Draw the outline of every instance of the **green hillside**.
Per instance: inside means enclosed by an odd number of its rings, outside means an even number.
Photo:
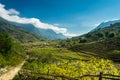
[[[40,36],[36,36],[38,35],[33,34],[22,28],[17,27],[13,25],[9,24],[9,22],[1,21],[0,21],[0,32],[5,32],[9,34],[9,35],[15,39],[16,39],[21,42],[23,43],[30,42],[34,42],[44,40],[47,38]]]
[[[106,39],[102,41],[92,42],[88,43],[84,43],[72,46],[71,48],[70,46],[70,50],[81,52],[82,51],[89,52],[97,54],[97,58],[99,55],[99,57],[106,58],[119,62],[120,60],[120,40],[119,42],[120,38],[120,35],[119,37],[115,37],[110,39]]]
[[[119,27],[120,23],[117,23],[105,28],[99,29],[93,32],[91,32],[82,36],[65,40],[49,41],[42,41],[33,34],[32,34],[21,28],[17,28],[14,26],[10,24],[1,21],[0,26],[0,33],[0,61],[0,68],[3,68],[7,66],[14,66],[26,59],[26,63],[23,66],[19,72],[19,74],[15,76],[16,77],[12,80],[42,80],[40,79],[47,80],[75,80],[98,80],[98,77],[84,77],[82,76],[89,75],[99,75],[101,70],[105,75],[109,73],[115,75],[120,75],[120,71],[119,64],[116,65],[116,62],[120,62],[120,41],[119,43],[120,37],[119,32]],[[22,47],[20,44],[22,43],[18,43],[17,40],[23,42]],[[34,42],[32,43],[26,43],[28,42]],[[40,42],[35,42],[35,41],[39,41]],[[16,63],[15,59],[16,60],[18,61]],[[8,33],[9,35],[5,34]],[[18,39],[16,40],[13,39]],[[112,61],[117,61],[115,62]]]
[[[71,50],[79,52],[86,52],[95,53],[97,56],[98,57],[106,58],[111,59],[118,62],[120,61],[120,40],[119,42],[120,38],[120,23],[114,23],[116,24],[112,24],[109,26],[101,29],[95,30],[97,31],[90,32],[84,35],[77,37],[71,38],[73,39],[69,39],[62,41],[60,41],[60,44],[61,46],[69,48]]]
[[[103,59],[95,57],[93,55],[81,52],[76,52],[69,50],[65,48],[57,48],[56,43],[53,44],[53,42],[46,42],[47,45],[46,46],[45,43],[43,47],[43,43],[31,44],[24,44],[24,47],[25,45],[27,51],[27,55],[29,55],[29,59],[26,60],[26,62],[22,68],[19,73],[14,79],[15,80],[98,80],[98,78],[96,77],[83,77],[83,78],[80,76],[89,75],[98,75],[100,71],[103,71],[104,74],[110,73],[115,75],[119,75],[120,73],[118,69],[114,66],[113,62],[107,59]]]
[[[112,38],[115,37],[120,36],[120,23],[114,23],[116,24],[112,24],[109,26],[104,28],[100,28],[97,30],[93,32],[89,32],[89,33],[82,36],[83,37],[84,37],[89,41],[94,41],[103,40],[108,38]]]
[[[117,23],[113,24],[109,24],[111,25],[104,28],[100,28],[96,30],[89,32],[81,36],[70,38],[72,39],[68,39],[65,41],[69,42],[72,41],[70,42],[74,42],[78,44],[79,43],[84,43],[88,42],[101,41],[107,39],[109,39],[115,37],[120,36],[120,23]]]
[[[109,24],[111,25],[104,28],[99,28],[99,29],[92,32],[90,32],[86,34],[79,37],[79,40],[81,38],[85,38],[87,42],[91,42],[95,41],[102,40],[115,37],[120,36],[120,23],[117,23],[113,24]]]
[[[7,67],[7,71],[9,67],[10,68],[11,65],[12,67],[17,65],[22,62],[25,58],[25,52],[23,48],[20,43],[10,37],[8,34],[4,33],[0,33],[0,69]],[[0,76],[2,72],[5,72],[1,70],[0,71]]]

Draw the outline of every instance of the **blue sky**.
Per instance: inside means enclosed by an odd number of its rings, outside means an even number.
[[[0,0],[0,3],[5,5],[5,8],[8,9],[12,8],[20,12],[19,16],[24,17],[30,18],[32,17],[40,19],[40,21],[44,22],[49,24],[56,25],[61,28],[65,28],[69,31],[67,32],[78,34],[83,34],[93,29],[94,28],[100,23],[104,21],[116,19],[120,19],[120,0]]]

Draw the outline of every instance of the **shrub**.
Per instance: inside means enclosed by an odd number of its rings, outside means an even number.
[[[83,43],[87,42],[87,39],[83,37],[82,39],[81,37],[79,43]]]
[[[108,38],[112,38],[115,37],[115,33],[114,32],[110,32],[108,36],[110,37]]]
[[[104,35],[104,33],[100,32],[96,34],[99,38],[103,37]]]
[[[6,33],[0,33],[0,67],[4,67],[10,65],[10,66],[14,66],[18,64],[22,61],[23,61],[24,57],[25,59],[24,51],[21,45],[19,44],[21,43],[19,43],[13,39]]]
[[[9,52],[12,48],[13,44],[13,42],[12,38],[7,35],[9,34],[4,33],[0,33],[0,52],[4,54]]]

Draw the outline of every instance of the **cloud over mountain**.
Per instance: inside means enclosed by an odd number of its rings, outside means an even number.
[[[46,29],[50,29],[57,33],[61,33],[66,36],[70,37],[74,36],[78,36],[75,34],[68,33],[67,29],[65,28],[60,28],[56,25],[53,25],[46,23],[41,22],[39,19],[35,18],[31,18],[21,17],[19,16],[20,12],[19,12],[14,9],[7,9],[9,10],[5,9],[5,5],[4,5],[0,3],[0,17],[1,17],[9,21],[18,23],[27,24],[31,24],[38,28]]]

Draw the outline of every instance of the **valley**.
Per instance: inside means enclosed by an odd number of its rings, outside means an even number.
[[[78,79],[87,80],[98,80],[99,77],[97,78],[86,77],[80,78],[81,76],[88,75],[98,75],[100,72],[101,70],[104,74],[108,74],[119,75],[120,73],[119,69],[117,69],[113,62],[111,60],[99,58],[95,57],[93,53],[89,54],[90,53],[76,52],[72,51],[67,49],[68,48],[59,47],[59,49],[56,45],[59,43],[55,42],[46,42],[40,43],[42,42],[36,42],[38,43],[24,44],[24,45],[26,48],[27,54],[29,57],[26,61],[26,62],[23,66],[19,73],[14,79],[15,80],[37,80],[37,79],[47,80],[47,79],[51,80],[58,79],[56,80],[66,79],[70,79],[74,80],[75,79],[80,80]],[[45,45],[41,47],[42,44],[47,44]],[[29,51],[28,49],[29,47]]]
[[[79,36],[68,38],[61,33],[56,33],[54,30],[58,30],[59,32],[59,28],[52,25],[51,24],[53,30],[47,29],[42,29],[35,26],[34,23],[30,24],[26,24],[11,22],[4,19],[0,17],[0,80],[10,80],[8,79],[17,80],[107,80],[105,79],[114,80],[120,80],[120,28],[120,24],[119,20],[115,21],[106,22],[102,23],[96,27],[96,28],[89,32],[85,34]],[[62,32],[63,31],[67,31],[66,29],[60,28]],[[39,24],[41,22],[37,19],[33,19],[38,21]],[[47,27],[49,26],[47,23]]]

